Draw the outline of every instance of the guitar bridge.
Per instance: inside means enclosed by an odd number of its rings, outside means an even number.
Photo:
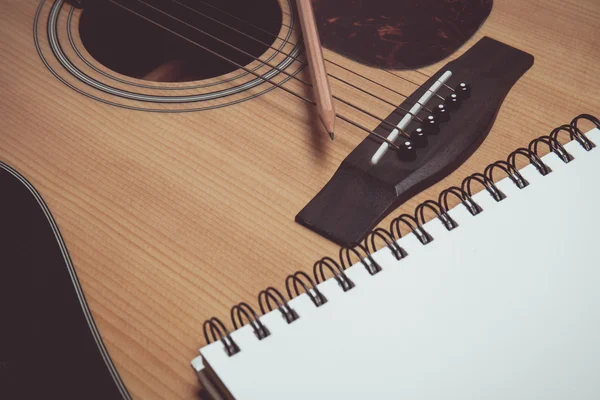
[[[421,86],[376,128],[375,132],[397,143],[401,151],[394,150],[371,135],[365,139],[347,156],[331,179],[296,217],[296,221],[317,233],[343,246],[352,245],[360,241],[388,214],[412,197],[451,173],[473,154],[489,133],[504,99],[514,84],[533,65],[534,57],[529,54],[485,36],[460,57],[446,65]],[[449,97],[440,99],[436,89],[443,85],[452,88],[456,103]],[[420,112],[425,108],[438,112],[426,117]]]

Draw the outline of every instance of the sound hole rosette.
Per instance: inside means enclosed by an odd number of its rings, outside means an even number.
[[[264,62],[268,62],[277,68],[270,68],[258,60],[246,66],[250,70],[259,74],[262,78],[257,77],[246,71],[235,71],[220,77],[192,83],[151,83],[122,75],[107,69],[90,56],[83,46],[76,33],[81,11],[62,0],[41,0],[34,18],[34,42],[39,55],[48,70],[64,84],[80,94],[103,103],[133,110],[168,113],[173,112],[190,112],[220,108],[250,100],[276,89],[264,79],[272,79],[281,85],[296,76],[302,69],[303,64],[296,62],[296,58],[301,54],[302,44],[296,40],[294,7],[291,0],[282,0],[278,3],[282,9],[290,14],[286,23],[288,27],[283,24],[279,35],[283,40],[279,39],[272,44],[277,50],[269,49],[260,59]],[[285,75],[281,71],[289,73]]]

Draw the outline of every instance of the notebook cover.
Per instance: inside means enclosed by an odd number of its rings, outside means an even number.
[[[598,207],[600,159],[598,147],[587,152],[575,141],[565,146],[575,159],[566,165],[553,153],[542,158],[553,171],[544,177],[531,164],[520,171],[530,185],[520,190],[507,177],[496,185],[507,197],[498,203],[485,190],[472,197],[484,210],[474,217],[460,205],[448,212],[460,226],[448,232],[437,218],[424,226],[435,240],[424,246],[411,233],[398,241],[409,255],[398,262],[386,247],[373,256],[384,269],[372,277],[360,263],[345,271],[357,286],[345,293],[332,278],[318,286],[329,302],[318,308],[303,294],[288,302],[300,318],[288,325],[276,309],[260,319],[272,334],[259,342],[248,324],[230,335],[241,350],[232,356],[226,354],[222,343],[218,341],[201,349],[204,365],[211,367],[236,399],[400,398],[421,399],[505,399],[509,398],[596,399],[600,397],[600,380],[596,379],[600,366],[600,290],[600,273],[596,234],[600,221]],[[596,129],[589,134],[590,140],[600,143],[600,130]]]

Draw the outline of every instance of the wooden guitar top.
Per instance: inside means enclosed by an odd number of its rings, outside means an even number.
[[[39,57],[31,30],[39,3],[34,1],[4,1],[0,18],[0,159],[21,172],[38,189],[52,212],[68,248],[95,321],[112,358],[134,399],[198,399],[199,385],[188,363],[203,344],[202,322],[213,315],[227,321],[230,306],[244,300],[256,307],[258,292],[271,285],[281,288],[287,274],[298,269],[311,270],[313,262],[325,255],[336,256],[339,247],[293,221],[295,216],[331,178],[345,157],[364,139],[363,133],[340,121],[333,143],[314,120],[313,110],[278,89],[225,107],[186,113],[145,112],[109,105],[83,95],[52,75]],[[486,35],[535,56],[535,65],[515,85],[503,103],[493,127],[484,143],[457,171],[413,198],[381,222],[387,226],[393,215],[414,211],[415,206],[489,164],[581,113],[599,114],[600,82],[595,75],[600,64],[599,35],[600,3],[596,0],[547,0],[542,3],[517,0],[497,0],[487,21],[475,35],[450,58],[457,57]],[[416,87],[380,70],[349,60],[330,50],[324,56],[405,93],[411,93]],[[159,89],[139,88],[149,83],[113,73],[126,83],[113,81],[78,60],[79,66],[100,82],[131,92],[169,95],[178,84],[158,84]],[[333,94],[354,100],[375,114],[387,116],[391,110],[339,83],[332,83]],[[400,105],[402,98],[365,82],[338,68],[328,66],[329,70]],[[46,0],[39,22],[39,49],[48,57],[50,43],[46,37],[51,1]],[[57,18],[58,35],[69,57],[76,59],[66,31],[69,15],[65,10]],[[74,29],[72,39],[89,62],[102,72],[111,73],[88,56]],[[164,108],[171,106],[127,99],[128,106]],[[49,65],[62,76],[68,75],[55,58],[48,58]],[[88,91],[105,100],[126,102],[92,88]],[[358,122],[375,129],[377,121],[356,115]],[[423,70],[430,76],[449,60],[445,60]],[[70,74],[66,81],[79,89],[86,86]],[[420,83],[427,79],[413,72],[405,75]],[[285,86],[301,91],[306,89],[290,80]],[[181,94],[194,95],[195,89],[181,89]],[[72,25],[78,22],[79,11],[74,11]],[[257,94],[264,86],[249,89]]]

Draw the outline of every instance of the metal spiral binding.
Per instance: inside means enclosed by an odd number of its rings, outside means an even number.
[[[284,297],[279,290],[273,287],[269,287],[259,293],[258,298],[260,309],[263,315],[274,309],[270,301],[273,300],[284,319],[288,324],[291,323],[299,318],[298,314],[290,307],[287,301]]]
[[[238,328],[244,325],[243,322],[242,316],[246,317],[253,329],[255,334],[259,340],[261,340],[270,335],[269,331],[260,320],[258,316],[254,310],[245,302],[242,302],[237,305],[231,308],[230,317],[234,325],[234,329],[238,329]],[[239,322],[239,327],[238,326],[238,320]]]
[[[382,228],[376,228],[366,235],[364,241],[366,249],[370,253],[374,253],[377,251],[376,238],[379,238],[385,242],[387,247],[389,248],[397,260],[400,260],[409,254],[401,247],[399,245],[393,235],[388,231]]]
[[[320,283],[326,280],[324,271],[322,267],[325,267],[332,273],[334,278],[338,283],[343,291],[348,291],[355,287],[354,282],[346,275],[342,266],[333,259],[329,257],[325,257],[313,264],[313,275],[317,283]]]
[[[327,279],[324,271],[328,270],[343,290],[348,291],[355,287],[355,283],[346,275],[345,270],[353,265],[352,254],[372,276],[383,270],[371,255],[378,251],[377,242],[383,242],[398,261],[409,255],[397,242],[402,236],[401,225],[407,227],[424,246],[435,239],[424,229],[426,208],[431,210],[447,230],[452,230],[460,226],[448,214],[449,209],[448,198],[453,195],[474,217],[484,210],[472,199],[473,193],[472,184],[479,183],[498,202],[506,198],[505,194],[499,190],[494,181],[494,172],[501,169],[520,190],[529,185],[516,166],[517,157],[526,157],[542,176],[546,176],[553,171],[542,161],[537,147],[544,145],[565,163],[570,163],[574,158],[557,139],[560,134],[568,134],[570,140],[575,140],[588,152],[597,146],[579,129],[578,124],[581,120],[587,120],[600,129],[600,119],[588,114],[580,114],[569,123],[556,128],[549,134],[532,140],[527,147],[520,148],[510,153],[506,160],[497,161],[487,166],[483,173],[474,173],[463,180],[460,187],[453,186],[442,191],[437,201],[429,200],[422,203],[415,209],[414,216],[403,214],[393,219],[388,230],[377,228],[371,231],[362,242],[350,247],[342,247],[338,254],[339,262],[330,257],[325,257],[313,264],[313,278],[303,271],[299,271],[287,276],[285,282],[287,294],[290,299],[301,294],[300,286],[318,308],[327,303],[327,299],[319,290],[317,285]],[[258,302],[263,315],[277,307],[286,322],[291,323],[301,317],[291,307],[281,292],[272,286],[259,293]],[[241,351],[224,325],[218,318],[214,317],[204,322],[203,329],[207,344],[220,339],[229,357]],[[247,303],[240,303],[231,309],[230,316],[235,329],[242,326],[244,316],[253,329],[256,336],[261,340],[269,336],[268,328],[262,323],[254,310]]]
[[[293,298],[291,290],[291,284],[292,282],[295,292],[296,296],[299,296],[300,294],[298,287],[298,283],[303,287],[305,292],[316,306],[319,307],[326,303],[327,301],[326,297],[320,292],[318,288],[309,276],[304,271],[298,271],[291,275],[288,275],[285,282],[286,286],[287,293],[289,298]],[[312,292],[306,285],[302,279],[300,279],[301,277],[308,281],[308,282],[312,288]]]

